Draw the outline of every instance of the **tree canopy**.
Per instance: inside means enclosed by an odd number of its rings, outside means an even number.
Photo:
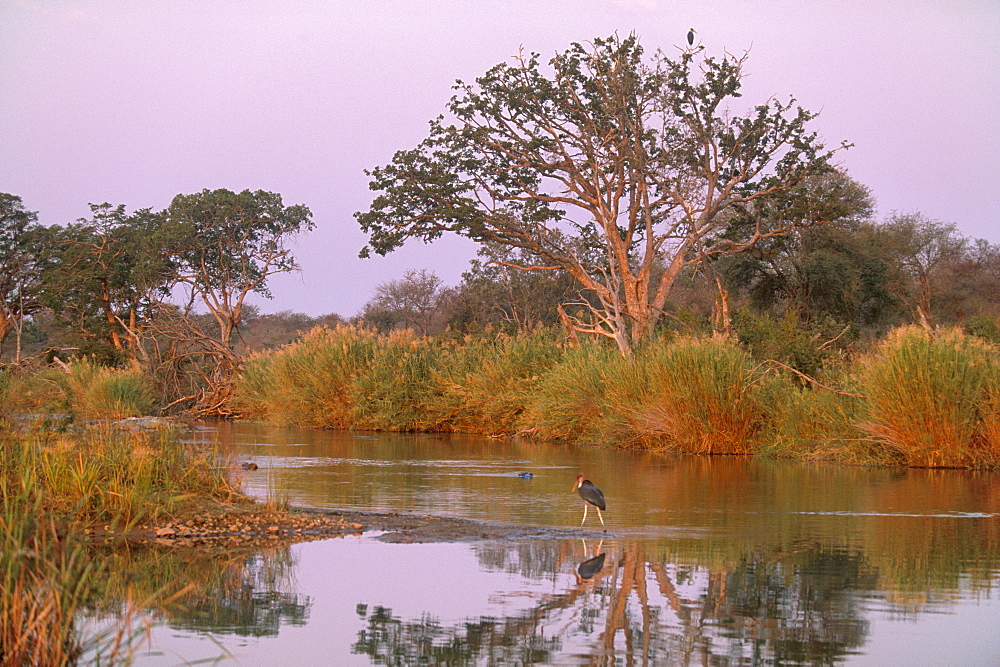
[[[470,85],[460,81],[444,115],[430,122],[430,133],[416,148],[398,151],[389,164],[370,171],[372,189],[379,192],[369,210],[355,215],[370,241],[360,255],[387,254],[412,237],[431,241],[448,232],[521,250],[525,262],[511,265],[526,271],[566,271],[580,284],[589,316],[574,319],[577,329],[613,337],[622,353],[649,336],[662,315],[667,298],[681,271],[712,256],[742,251],[765,239],[824,220],[788,220],[785,226],[764,227],[748,221],[747,233],[738,238],[726,233],[736,207],[779,195],[810,176],[831,171],[830,157],[846,143],[829,150],[809,127],[816,114],[773,98],[743,113],[732,106],[740,96],[746,56],[708,57],[701,48],[672,59],[660,52],[647,57],[637,37],[611,37],[573,45],[544,64],[537,53],[518,55],[512,64],[498,64]]]

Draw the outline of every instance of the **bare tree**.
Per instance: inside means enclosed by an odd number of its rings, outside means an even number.
[[[448,292],[442,288],[442,280],[435,274],[424,269],[413,269],[406,271],[402,279],[384,282],[377,286],[374,295],[364,307],[362,318],[382,329],[392,329],[401,326],[412,329],[422,336],[429,334],[437,316],[445,302]]]

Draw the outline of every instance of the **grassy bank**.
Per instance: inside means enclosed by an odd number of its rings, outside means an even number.
[[[127,661],[137,633],[130,621],[140,602],[122,612],[122,624],[96,636],[83,636],[76,628],[76,613],[105,597],[106,570],[102,559],[93,557],[85,535],[92,529],[120,533],[141,521],[146,523],[237,497],[212,456],[182,444],[173,432],[138,433],[112,430],[105,426],[67,435],[36,430],[26,433],[4,430],[0,439],[0,664],[70,664],[84,658],[104,663]]]
[[[540,334],[516,338],[469,338],[461,341],[426,339],[402,332],[385,337],[351,327],[316,330],[293,344],[250,360],[230,408],[246,418],[286,425],[407,431],[454,431],[493,435],[522,434],[544,439],[707,454],[745,454],[807,458],[862,464],[989,468],[1000,463],[1000,353],[996,347],[956,330],[932,336],[920,328],[899,328],[863,353],[843,354],[811,368],[810,378],[755,355],[753,349],[726,337],[679,337],[652,343],[627,360],[601,344],[566,350],[556,335]]]
[[[107,599],[107,558],[96,557],[87,533],[120,534],[139,523],[157,521],[225,503],[246,503],[226,478],[213,453],[184,444],[175,430],[137,431],[111,427],[111,420],[149,414],[154,408],[149,384],[139,371],[103,368],[84,361],[23,376],[0,370],[0,664],[72,664],[81,661],[109,664],[127,662],[141,635],[141,623],[133,623],[142,607],[159,602],[155,597],[125,595],[117,613],[121,622],[106,630],[84,633],[78,627],[78,613]]]

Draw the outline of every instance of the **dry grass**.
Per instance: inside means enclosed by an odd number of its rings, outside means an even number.
[[[996,465],[1000,460],[1000,442],[997,438],[997,397],[1000,393],[1000,358],[996,347],[954,329],[934,338],[921,329],[910,327],[896,330],[867,358],[859,363],[869,398],[869,416],[861,426],[872,438],[904,463],[911,466],[956,467],[980,467]]]

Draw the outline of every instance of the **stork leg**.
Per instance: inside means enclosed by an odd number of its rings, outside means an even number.
[[[582,521],[581,522],[581,527],[584,525],[587,515],[589,507],[587,503],[585,503],[585,509]]]
[[[602,526],[606,527],[602,516],[601,510],[599,507],[595,507],[598,513]]]

